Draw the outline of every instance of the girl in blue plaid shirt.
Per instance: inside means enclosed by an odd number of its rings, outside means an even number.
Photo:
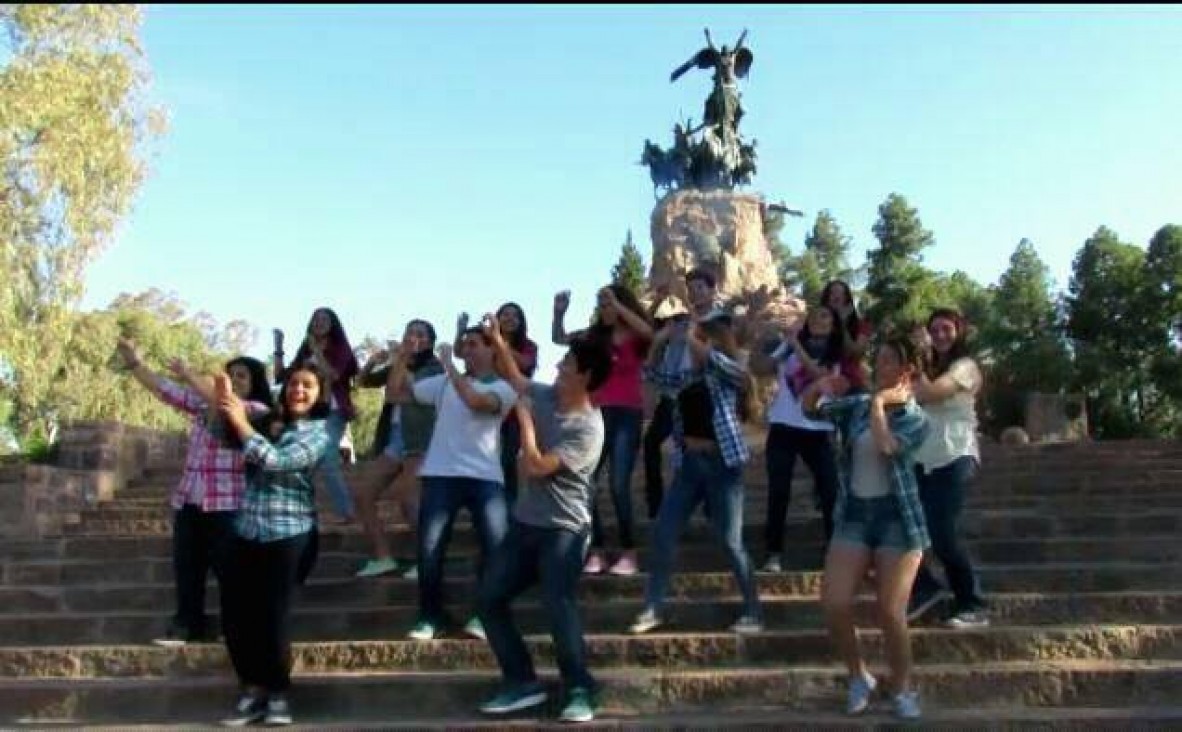
[[[329,379],[314,366],[305,364],[294,367],[287,375],[279,398],[284,422],[273,442],[253,430],[241,401],[226,388],[219,391],[219,407],[233,431],[241,439],[247,470],[247,489],[235,526],[237,535],[223,623],[227,647],[243,691],[226,726],[242,726],[262,720],[268,725],[288,725],[292,720],[286,696],[290,681],[290,606],[295,587],[309,571],[315,549],[316,520],[312,476],[330,448],[336,450],[325,423],[329,413]]]
[[[928,430],[928,419],[912,395],[912,379],[919,373],[918,350],[910,339],[894,337],[880,345],[875,355],[874,391],[835,399],[821,397],[837,388],[836,377],[823,377],[808,388],[801,399],[806,411],[832,420],[841,434],[840,485],[835,510],[835,528],[826,559],[821,597],[831,638],[850,671],[847,713],[859,714],[867,709],[878,681],[868,673],[860,655],[853,617],[854,600],[873,561],[877,586],[877,607],[886,647],[895,715],[909,720],[920,717],[919,699],[910,682],[912,663],[906,611],[910,591],[929,541],[914,471],[915,455]]]

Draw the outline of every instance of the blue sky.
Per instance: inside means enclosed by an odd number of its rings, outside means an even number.
[[[1141,246],[1165,223],[1182,223],[1182,12],[1176,8],[756,7],[733,6],[605,7],[150,6],[143,37],[155,79],[152,96],[170,110],[171,130],[155,147],[150,176],[116,242],[90,269],[84,307],[105,307],[117,294],[159,287],[223,321],[244,317],[261,329],[257,356],[269,350],[269,329],[281,326],[296,341],[314,307],[330,304],[340,314],[352,339],[397,333],[411,317],[426,317],[448,334],[460,309],[476,314],[511,299],[523,304],[542,353],[542,376],[548,381],[560,352],[547,339],[552,294],[572,288],[571,322],[586,320],[596,288],[606,282],[628,228],[647,259],[652,192],[647,173],[636,164],[645,138],[668,144],[672,124],[688,114],[700,119],[710,75],[699,70],[670,85],[668,73],[703,45],[702,27],[729,45],[744,27],[756,58],[744,92],[744,133],[759,140],[760,169],[752,189],[807,212],[785,229],[784,238],[797,249],[818,209],[829,208],[852,241],[855,264],[875,244],[870,230],[879,204],[893,191],[905,195],[937,238],[925,261],[936,270],[963,269],[983,283],[995,282],[1020,238],[1030,237],[1062,287],[1077,247],[1102,223]]]

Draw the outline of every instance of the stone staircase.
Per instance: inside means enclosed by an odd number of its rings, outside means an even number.
[[[966,529],[991,604],[992,627],[974,631],[948,631],[932,621],[914,629],[913,644],[927,725],[942,729],[1182,729],[1182,443],[1127,442],[991,449],[968,504]],[[177,466],[160,465],[50,539],[0,541],[0,729],[32,725],[197,728],[218,720],[233,699],[234,681],[222,646],[202,643],[174,651],[151,646],[173,609],[167,494]],[[665,632],[633,638],[623,631],[640,610],[645,578],[585,577],[580,585],[592,671],[604,685],[599,719],[591,728],[762,729],[861,729],[895,724],[881,703],[864,718],[850,720],[838,713],[844,697],[843,673],[829,648],[818,603],[821,529],[803,474],[794,491],[784,573],[758,577],[768,625],[764,634],[744,638],[724,631],[741,605],[732,580],[702,521],[696,517],[684,536]],[[497,682],[496,663],[485,643],[454,636],[433,643],[404,640],[415,614],[416,584],[399,578],[356,580],[351,575],[364,559],[364,544],[356,529],[322,528],[321,561],[294,608],[296,683],[291,696],[297,720],[309,728],[523,729],[554,725],[557,706],[507,721],[482,719],[475,709]],[[467,615],[475,540],[463,517],[452,542],[447,590],[457,619]],[[535,593],[520,600],[518,617],[547,679],[556,679],[547,627]],[[766,500],[761,456],[748,469],[747,545],[758,562]],[[881,668],[881,642],[868,593],[859,606],[866,652],[876,671]],[[394,526],[390,537],[401,555],[414,553],[404,526]],[[639,478],[635,506],[644,514]]]

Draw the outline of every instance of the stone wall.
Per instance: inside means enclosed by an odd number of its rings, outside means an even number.
[[[115,422],[76,422],[63,426],[52,464],[30,464],[11,462],[0,466],[0,537],[36,538],[60,534],[64,526],[79,522],[81,511],[113,499],[119,490],[154,466],[175,465],[183,460],[188,436],[181,433],[169,433],[128,426]]]

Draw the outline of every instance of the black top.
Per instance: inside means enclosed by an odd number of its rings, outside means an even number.
[[[697,380],[679,392],[677,399],[682,418],[684,436],[694,438],[700,438],[712,440],[716,439],[713,423],[713,412],[714,408],[708,388],[704,380]]]

